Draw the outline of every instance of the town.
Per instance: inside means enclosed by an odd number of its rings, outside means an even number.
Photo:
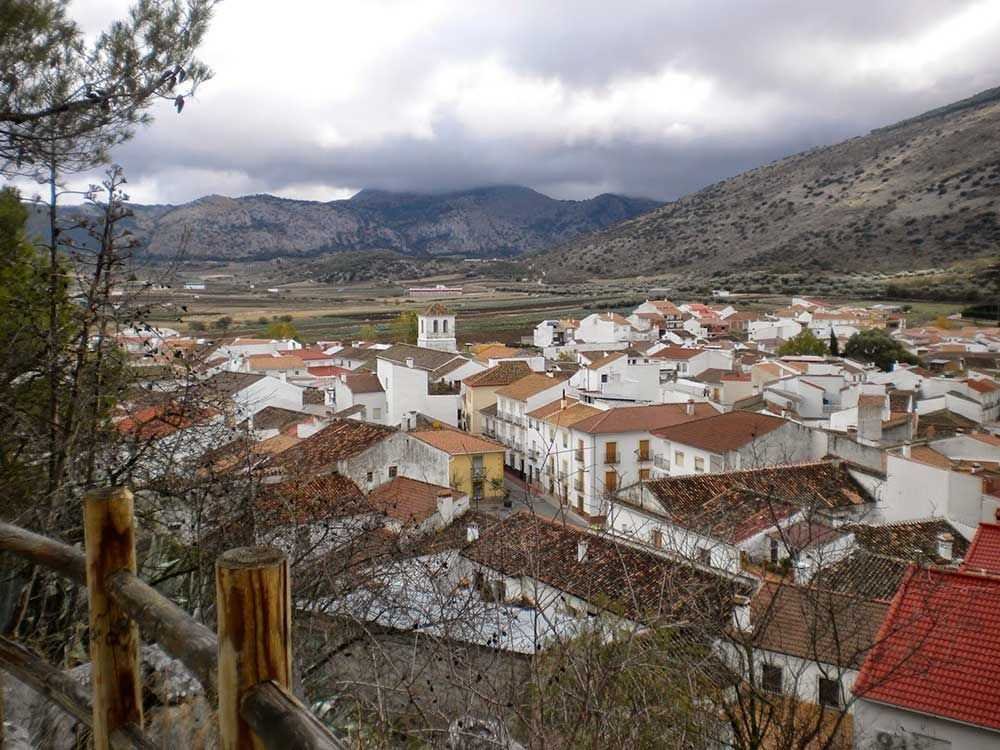
[[[505,674],[502,686],[478,693],[482,711],[492,717],[517,689],[511,671],[591,627],[610,639],[644,632],[670,584],[670,622],[682,622],[744,684],[789,701],[818,739],[849,748],[853,738],[875,738],[873,747],[987,747],[1000,727],[1000,437],[1000,329],[953,317],[911,328],[902,305],[843,306],[796,295],[769,312],[740,311],[723,291],[709,304],[649,298],[629,313],[595,312],[579,320],[540,320],[521,348],[490,342],[456,344],[462,319],[432,292],[413,322],[413,342],[319,341],[233,337],[210,341],[156,328],[118,335],[144,386],[121,403],[117,428],[147,454],[132,470],[134,487],[212,472],[228,483],[260,481],[258,505],[272,543],[294,551],[310,538],[318,566],[336,550],[381,549],[346,594],[340,571],[334,594],[313,595],[301,606],[333,619],[351,616],[391,640],[403,633],[431,633],[461,647],[492,649],[490,672]],[[408,698],[432,709],[468,707],[467,691],[444,680],[428,693],[422,675],[406,685]],[[766,734],[787,732],[788,720],[776,721]],[[194,529],[194,518],[176,518],[177,528]],[[918,614],[932,605],[934,623]]]

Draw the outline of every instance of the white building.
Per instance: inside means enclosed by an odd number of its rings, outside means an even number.
[[[406,415],[416,412],[451,426],[460,424],[462,406],[461,379],[487,369],[484,365],[456,353],[404,344],[398,344],[377,353],[377,375],[386,396],[386,408],[385,425],[400,425]]]
[[[457,343],[455,326],[456,322],[455,316],[442,303],[434,303],[426,308],[418,317],[418,338],[417,345],[422,348],[438,350],[448,352],[457,352]]]

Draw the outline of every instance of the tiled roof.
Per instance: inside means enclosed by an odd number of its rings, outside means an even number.
[[[705,418],[710,414],[717,414],[716,410],[705,402],[694,404],[660,404],[644,406],[633,406],[617,407],[601,411],[575,424],[573,429],[590,434],[608,434],[630,432],[649,432],[657,429]],[[688,414],[688,406],[691,406],[691,414]]]
[[[351,392],[355,394],[366,393],[376,393],[383,392],[384,390],[376,374],[369,372],[355,372],[344,376],[344,383]]]
[[[605,354],[589,361],[588,369],[594,370],[604,366],[624,357],[625,353],[619,351]]]
[[[913,566],[901,584],[878,636],[878,642],[865,661],[853,689],[856,696],[909,710],[996,730],[1000,729],[1000,616],[1000,577],[980,576],[966,573],[918,568]]]
[[[706,383],[720,383],[724,380],[726,376],[732,374],[731,371],[719,368],[707,368],[691,379]]]
[[[296,350],[294,356],[305,362],[320,360],[329,360],[333,355],[330,355],[320,350],[312,349],[302,349]]]
[[[654,305],[660,314],[678,317],[682,316],[683,312],[673,303],[668,300],[649,300],[650,304]]]
[[[964,381],[969,387],[978,392],[985,394],[1000,391],[1000,386],[990,380],[982,379],[975,379],[969,378]]]
[[[437,485],[401,476],[396,477],[369,492],[368,500],[374,507],[387,515],[404,523],[420,523],[437,512],[438,497],[443,493],[452,494],[451,488]]]
[[[142,440],[152,440],[162,438],[210,418],[218,412],[206,407],[196,409],[183,404],[163,403],[142,408],[116,423],[117,431]]]
[[[738,449],[775,430],[789,423],[782,418],[758,413],[742,411],[733,411],[656,430],[654,434],[667,440],[719,454]]]
[[[469,387],[499,387],[508,385],[532,372],[525,361],[504,361],[484,371],[466,377],[462,382]]]
[[[549,411],[544,417],[535,417],[555,427],[567,427],[576,426],[581,422],[602,413],[599,409],[588,405],[571,401],[565,409],[558,409],[558,400],[556,403],[557,408]],[[535,416],[536,412],[542,410],[537,410],[528,416]]]
[[[349,369],[333,365],[324,365],[322,366],[312,366],[307,368],[308,374],[317,377],[332,377],[353,372]]]
[[[443,304],[439,302],[434,302],[424,309],[422,314],[426,316],[438,316],[449,315],[451,314],[448,308]]]
[[[476,358],[481,360],[510,358],[520,355],[522,351],[507,346],[503,344],[493,344],[478,350],[475,353]]]
[[[302,481],[292,481],[275,484],[266,484],[261,487],[257,502],[258,509],[266,514],[268,522],[279,523],[309,523],[335,518],[356,516],[373,512],[364,495],[353,481],[339,474],[334,473]]]
[[[377,358],[393,362],[404,366],[408,358],[413,360],[415,368],[427,370],[436,370],[457,358],[465,359],[455,353],[420,347],[408,344],[396,344],[387,349],[376,352]]]
[[[1000,525],[991,523],[980,523],[971,545],[966,554],[962,567],[962,571],[984,573],[1000,576]]]
[[[251,373],[219,372],[206,380],[200,385],[211,395],[232,395],[247,388],[266,376],[261,374]]]
[[[249,357],[247,361],[250,368],[256,370],[280,370],[301,369],[305,369],[305,363],[296,356],[288,355],[273,356],[267,355]]]
[[[254,429],[261,430],[276,429],[280,430],[303,421],[311,420],[313,415],[303,412],[286,409],[278,407],[268,406],[253,415],[252,422]]]
[[[532,373],[496,391],[496,396],[521,401],[546,390],[564,383],[570,376],[565,373],[556,373],[551,376],[546,374]]]
[[[753,642],[759,648],[800,658],[811,662],[818,661],[847,668],[859,668],[865,656],[876,642],[877,633],[888,608],[887,603],[868,601],[844,594],[766,581],[751,601],[751,624],[753,628]]]
[[[422,441],[451,455],[459,455],[503,452],[505,449],[503,445],[479,436],[453,429],[443,427],[439,429],[418,430],[407,434]]]
[[[672,346],[668,346],[651,355],[651,357],[660,359],[681,360],[688,360],[702,353],[705,350],[699,349],[687,348]]]
[[[839,528],[815,519],[803,519],[781,530],[776,529],[767,535],[771,538],[783,541],[787,546],[796,551],[802,551],[818,545],[822,545],[844,536],[845,532]]]
[[[358,455],[372,446],[396,433],[395,428],[347,419],[337,419],[329,425],[318,431],[281,455],[281,464],[295,472],[314,471],[323,471],[339,461]]]
[[[876,525],[857,524],[846,526],[845,530],[854,533],[856,544],[870,552],[916,563],[931,564],[944,564],[950,562],[939,557],[937,550],[937,537],[942,534],[952,534],[952,558],[963,558],[968,550],[968,543],[958,530],[943,518],[925,520]]]
[[[857,549],[849,555],[831,565],[824,566],[818,571],[811,583],[819,588],[850,594],[869,600],[881,600],[887,602],[891,600],[911,563],[897,558],[872,553],[864,549]]]
[[[610,609],[631,619],[647,622],[663,620],[689,622],[693,620],[720,625],[728,612],[734,590],[734,584],[688,564],[628,545],[606,535],[598,535],[579,528],[544,519],[523,510],[481,531],[479,539],[461,551],[465,557],[512,577],[529,576],[593,604],[597,608]],[[581,541],[586,547],[583,561],[578,558]]]
[[[660,506],[662,515],[682,527],[704,531],[714,538],[736,543],[765,530],[800,510],[824,510],[857,506],[871,501],[866,492],[853,478],[841,462],[819,462],[713,474],[701,474],[657,479],[645,483],[645,489]]]

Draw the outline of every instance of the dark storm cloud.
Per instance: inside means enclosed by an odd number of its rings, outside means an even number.
[[[361,187],[431,191],[504,183],[526,184],[560,196],[577,197],[607,190],[668,200],[737,172],[811,146],[834,142],[1000,83],[1000,16],[996,2],[905,0],[821,2],[706,0],[671,2],[437,2],[385,5],[322,4],[328,16],[318,20],[309,7],[284,27],[267,15],[269,4],[243,1],[222,5],[204,55],[218,75],[178,119],[167,112],[115,156],[129,169],[138,200],[184,200],[207,193],[273,192],[327,199]],[[331,22],[329,43],[321,29],[302,30],[301,23]]]

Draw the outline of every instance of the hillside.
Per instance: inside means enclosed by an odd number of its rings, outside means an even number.
[[[141,256],[148,258],[176,258],[181,250],[187,259],[229,260],[308,256],[346,250],[390,250],[413,256],[460,254],[474,256],[514,255],[559,244],[585,232],[597,231],[660,205],[654,201],[605,194],[583,201],[559,201],[524,187],[489,187],[445,194],[420,194],[365,190],[346,200],[319,202],[285,199],[263,194],[236,198],[211,195],[179,206],[153,206],[133,205],[135,233],[147,242]]]
[[[998,88],[832,146],[810,150],[735,176],[600,233],[580,237],[532,259],[536,267],[556,277],[572,267],[589,276],[607,275],[610,268],[627,275],[668,273],[677,270],[700,272],[738,268],[752,262],[756,268],[812,270],[897,269],[939,266],[958,260],[1000,252],[1000,96]]]

